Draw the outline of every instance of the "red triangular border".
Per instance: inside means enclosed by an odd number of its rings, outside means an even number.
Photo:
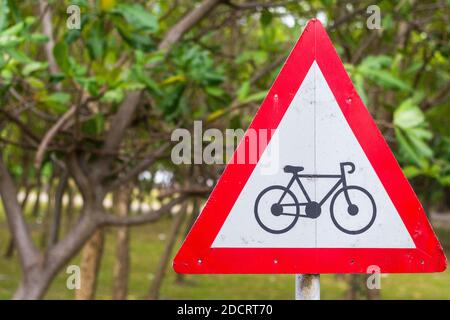
[[[249,128],[256,129],[276,129],[307,73],[312,63],[316,60],[347,121],[400,215],[416,246],[414,249],[350,248],[210,248],[256,164],[228,164],[199,217],[175,258],[173,265],[177,273],[220,274],[272,273],[366,273],[369,266],[377,265],[382,273],[400,273],[437,272],[445,270],[447,262],[442,249],[427,219],[423,208],[379,130],[357,93],[324,28],[318,20],[313,19],[307,25],[262,104]],[[245,147],[247,143],[240,143],[235,155]],[[274,95],[278,96],[275,103]]]

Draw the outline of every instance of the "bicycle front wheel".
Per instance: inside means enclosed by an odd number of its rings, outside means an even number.
[[[261,192],[256,199],[254,208],[255,218],[261,228],[270,233],[277,234],[281,234],[286,232],[293,228],[299,217],[299,206],[298,201],[293,192],[287,188],[282,186],[270,186]]]
[[[335,226],[342,232],[353,235],[362,233],[368,230],[374,222],[376,217],[376,207],[374,199],[368,191],[358,186],[348,186],[337,191],[331,201],[330,208],[331,218]]]

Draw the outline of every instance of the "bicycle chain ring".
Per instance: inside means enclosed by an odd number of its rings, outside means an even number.
[[[312,201],[307,204],[306,203],[305,210],[306,216],[310,218],[315,219],[319,217],[321,213],[321,206],[318,202]]]

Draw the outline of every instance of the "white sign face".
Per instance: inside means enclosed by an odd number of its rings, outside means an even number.
[[[349,126],[318,65],[314,62],[279,125],[269,144],[251,175],[212,245],[213,248],[416,248],[413,241],[391,200]],[[262,164],[271,162],[270,157],[278,157],[279,171],[269,175]],[[266,151],[272,149],[271,143],[278,143],[279,154]]]

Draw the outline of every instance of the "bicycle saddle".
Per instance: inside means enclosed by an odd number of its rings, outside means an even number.
[[[294,174],[304,170],[304,167],[298,166],[292,166],[288,165],[284,167],[284,172],[288,173],[292,173]]]

